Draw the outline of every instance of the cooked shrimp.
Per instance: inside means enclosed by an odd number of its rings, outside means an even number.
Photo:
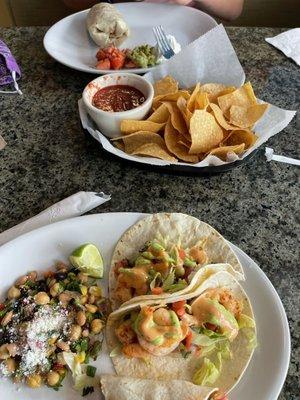
[[[140,358],[144,359],[148,357],[149,357],[149,353],[145,350],[137,343],[132,343],[123,346],[122,351],[125,356],[131,358]]]
[[[119,341],[123,344],[127,345],[133,343],[136,339],[136,334],[132,328],[131,325],[131,321],[129,320],[127,320],[123,322],[115,329],[115,333]]]
[[[218,301],[221,304],[230,312],[234,315],[236,319],[240,319],[239,318],[243,309],[243,305],[241,300],[236,299],[231,291],[227,289],[222,288],[218,288],[216,289],[208,290],[206,293],[207,296]]]
[[[202,249],[198,247],[194,247],[189,250],[189,254],[197,263],[198,264],[203,264],[207,262],[207,256],[206,252]]]
[[[123,303],[131,299],[132,297],[132,295],[131,288],[124,284],[118,283],[115,293],[115,298],[122,303]]]

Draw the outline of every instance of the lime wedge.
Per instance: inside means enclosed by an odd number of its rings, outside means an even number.
[[[87,243],[82,245],[73,251],[69,259],[72,265],[76,268],[94,278],[103,278],[103,260],[101,255],[98,249],[95,245]]]

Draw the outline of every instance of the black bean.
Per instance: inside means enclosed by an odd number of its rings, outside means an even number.
[[[62,280],[66,279],[67,275],[67,273],[63,272],[56,272],[54,277],[56,277],[54,278],[58,280]]]

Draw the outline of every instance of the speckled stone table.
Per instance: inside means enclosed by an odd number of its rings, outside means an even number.
[[[101,150],[98,144],[82,131],[77,110],[77,102],[84,87],[93,77],[67,68],[52,60],[43,49],[42,41],[46,28],[23,28],[0,29],[0,36],[11,48],[22,68],[23,77],[20,83],[24,96],[0,96],[0,131],[8,145],[0,154],[0,232],[34,215],[45,208],[79,190],[101,190],[112,195],[112,200],[92,212],[127,211],[151,212],[164,210],[189,213],[210,223],[228,239],[236,244],[256,260],[275,286],[284,304],[290,323],[293,347],[289,375],[279,400],[295,400],[300,398],[299,376],[300,296],[299,253],[298,249],[299,227],[296,217],[299,212],[298,167],[273,162],[267,163],[262,151],[248,164],[224,174],[208,177],[178,176],[146,170],[124,163],[121,159],[111,158]],[[264,38],[280,33],[282,29],[252,28],[226,28],[247,75],[259,97],[281,107],[294,110],[299,109],[300,70],[294,63],[264,41]],[[276,151],[297,158],[299,119],[295,118],[287,128],[267,143]]]

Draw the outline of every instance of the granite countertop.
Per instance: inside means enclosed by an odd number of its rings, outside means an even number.
[[[139,165],[129,165],[120,159],[112,158],[103,152],[97,142],[82,131],[77,110],[77,102],[83,89],[93,76],[66,68],[50,58],[43,49],[42,40],[47,27],[0,29],[0,37],[8,44],[22,68],[23,77],[20,83],[24,96],[0,96],[0,132],[8,144],[0,154],[0,232],[32,216],[54,203],[80,190],[101,190],[112,195],[111,201],[91,212],[130,211],[146,212],[165,211],[189,213],[210,223],[226,237],[250,255],[260,266],[270,279],[281,297],[290,323],[293,348],[289,373],[280,400],[299,400],[299,349],[300,293],[299,254],[298,250],[299,226],[295,217],[300,208],[297,193],[298,171],[297,167],[274,162],[267,163],[262,151],[248,164],[224,174],[209,177],[181,176],[141,169]],[[279,34],[283,29],[255,28],[230,28],[226,28],[246,73],[247,79],[251,80],[258,97],[284,108],[294,110],[299,109],[299,67],[274,48],[265,42],[264,38]],[[268,146],[273,147],[277,153],[297,157],[297,130],[300,121],[296,117],[284,131],[269,140]]]

